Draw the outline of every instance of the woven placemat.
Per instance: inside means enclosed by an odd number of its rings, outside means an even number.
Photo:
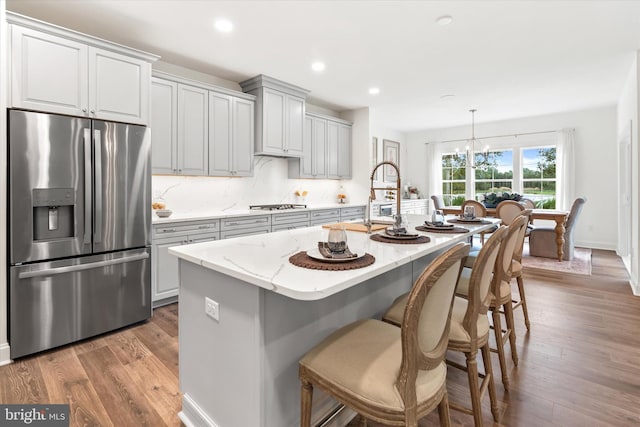
[[[399,239],[389,238],[383,235],[379,234],[374,234],[369,237],[375,241],[387,243],[402,244],[418,244],[427,243],[431,241],[428,236],[420,236],[415,239]]]
[[[482,225],[491,224],[492,222],[493,221],[486,220],[484,219],[480,221],[468,221],[462,220],[455,218],[450,218],[452,219],[447,219],[447,222],[452,223],[458,223],[472,225]]]
[[[462,227],[443,227],[442,229],[438,229],[430,228],[423,226],[416,226],[415,229],[419,231],[437,233],[447,234],[466,233],[470,231],[469,229]]]
[[[368,266],[375,262],[375,257],[367,253],[363,256],[352,261],[337,262],[325,262],[309,257],[305,251],[301,251],[289,257],[289,262],[297,266],[310,269],[336,271],[356,269]]]

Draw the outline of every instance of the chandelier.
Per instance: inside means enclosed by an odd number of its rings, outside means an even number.
[[[472,109],[468,111],[470,111],[472,115],[472,135],[470,140],[468,142],[470,143],[466,147],[466,167],[476,169],[475,156],[475,148],[476,142],[474,128],[474,116],[477,109]]]

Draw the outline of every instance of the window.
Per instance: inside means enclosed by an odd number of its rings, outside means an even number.
[[[443,200],[446,206],[460,206],[466,197],[466,168],[465,166],[466,160],[465,156],[456,153],[442,154],[442,188]]]
[[[445,205],[450,206],[459,206],[467,198],[483,201],[483,194],[496,192],[520,193],[523,197],[535,201],[537,208],[552,209],[556,208],[558,177],[556,170],[556,146],[539,146],[534,145],[524,147],[507,147],[474,154],[476,167],[471,174],[467,174],[466,161],[465,154],[449,153],[442,154],[442,192]]]
[[[512,150],[505,150],[503,151],[489,151],[476,154],[475,185],[475,198],[482,201],[482,195],[488,193],[514,192],[513,187],[513,154]]]
[[[523,197],[533,200],[538,208],[553,209],[556,207],[556,186],[557,182],[556,167],[556,147],[543,147],[541,148],[527,148],[522,150],[522,190]]]

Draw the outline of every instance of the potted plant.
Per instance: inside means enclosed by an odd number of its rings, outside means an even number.
[[[482,203],[485,207],[490,208],[495,208],[499,203],[503,201],[508,200],[520,201],[522,197],[519,193],[513,193],[503,192],[501,193],[487,193],[483,194],[483,198]]]

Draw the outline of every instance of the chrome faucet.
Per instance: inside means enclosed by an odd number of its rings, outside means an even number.
[[[370,177],[371,184],[370,189],[369,203],[376,199],[375,190],[389,190],[385,187],[374,187],[374,180],[375,174],[377,170],[380,166],[387,165],[394,168],[396,172],[397,177],[396,186],[395,193],[396,191],[396,205],[397,203],[394,228],[402,228],[401,205],[401,185],[400,172],[398,166],[394,162],[388,161],[383,161],[374,166],[373,170]],[[372,227],[371,226],[370,213],[369,214],[369,223],[368,228]]]

